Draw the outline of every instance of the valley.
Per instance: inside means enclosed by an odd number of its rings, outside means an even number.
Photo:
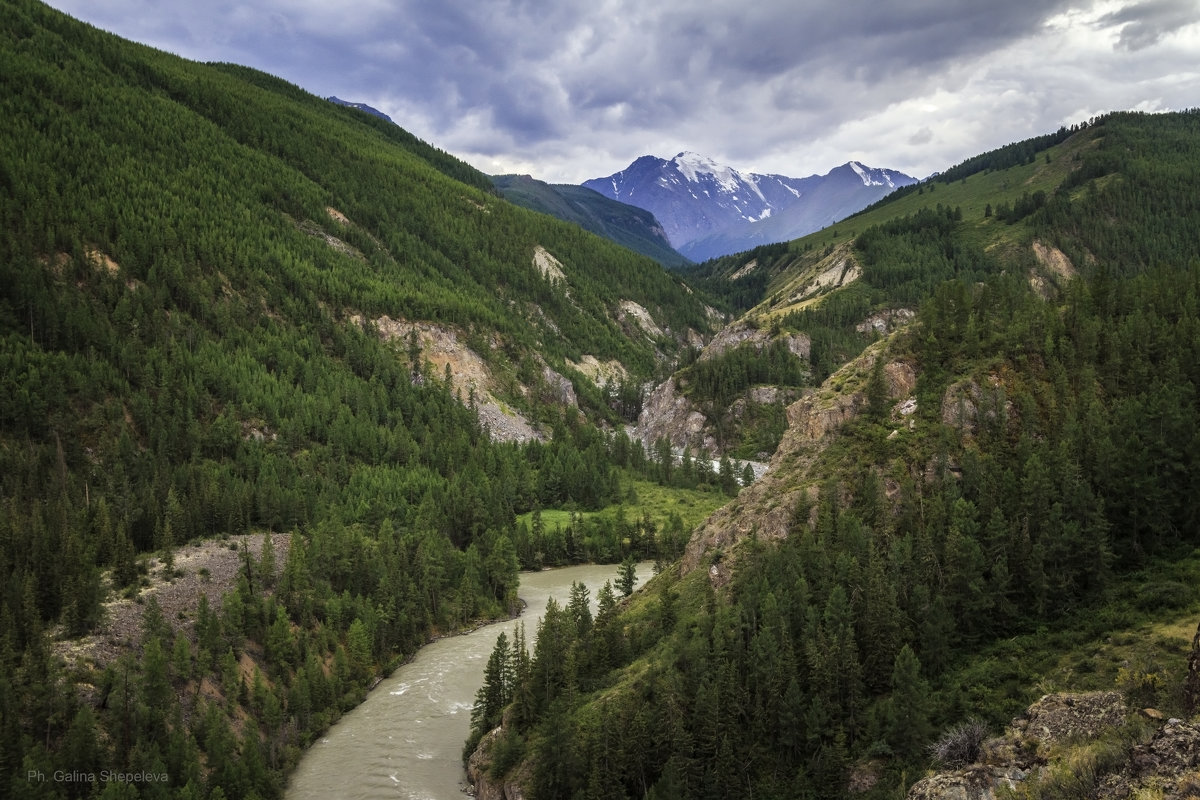
[[[322,763],[320,751],[367,716],[383,731],[451,716],[426,793],[457,791],[460,756],[492,791],[529,798],[994,797],[1000,780],[1015,797],[1183,797],[1200,783],[1200,735],[1193,738],[1200,502],[1200,113],[1112,113],[975,156],[922,182],[850,161],[822,191],[780,176],[746,176],[692,154],[632,164],[656,181],[672,163],[680,186],[824,197],[819,231],[691,252],[692,265],[664,244],[679,222],[633,212],[575,188],[491,178],[368,109],[335,103],[247,66],[193,62],[101,32],[33,0],[11,0],[0,35],[0,565],[0,794],[7,797],[268,798],[342,790],[343,755]],[[507,632],[529,586],[588,574],[587,593],[569,585],[517,648],[457,635],[491,621]],[[406,668],[435,662],[420,684],[434,694],[440,645],[469,666],[448,706],[375,712],[414,691]],[[1086,691],[1106,721],[1072,739],[1056,732]],[[969,728],[996,746],[947,761],[946,738]],[[29,776],[97,774],[108,768],[162,782],[42,781]],[[394,790],[392,753],[363,750],[380,792]],[[762,227],[788,215],[743,203],[735,213]],[[715,220],[695,242],[729,231]]]

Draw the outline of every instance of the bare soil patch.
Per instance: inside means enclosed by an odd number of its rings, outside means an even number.
[[[134,651],[139,647],[142,633],[142,618],[151,597],[156,599],[168,624],[175,630],[185,633],[195,643],[193,627],[200,596],[206,596],[213,611],[220,609],[222,596],[235,587],[242,564],[242,548],[248,548],[257,565],[265,533],[229,537],[224,540],[212,539],[175,549],[175,570],[184,574],[168,581],[162,577],[162,564],[157,556],[147,561],[149,585],[143,587],[133,599],[118,597],[105,602],[102,621],[94,632],[82,638],[62,640],[56,643],[56,651],[70,663],[89,663],[101,669],[124,653]],[[274,533],[272,537],[278,574],[286,560],[291,541],[291,533]]]

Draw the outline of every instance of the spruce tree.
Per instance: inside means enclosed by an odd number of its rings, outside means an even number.
[[[887,719],[887,741],[896,755],[908,761],[915,761],[921,755],[932,731],[929,719],[929,686],[921,675],[921,665],[916,655],[906,643],[896,656],[891,678],[891,695]]]
[[[636,585],[636,565],[632,555],[626,557],[622,562],[618,571],[618,577],[616,583],[616,588],[621,592],[623,597],[627,597],[631,595]]]

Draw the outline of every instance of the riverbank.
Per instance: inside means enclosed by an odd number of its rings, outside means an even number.
[[[468,632],[446,633],[426,644],[378,684],[362,703],[344,714],[308,749],[291,775],[286,792],[288,800],[312,800],[334,796],[367,798],[422,797],[437,800],[460,800],[467,782],[461,752],[470,730],[470,714],[488,657],[500,632],[510,632],[513,625],[524,625],[531,642],[549,597],[566,601],[572,582],[583,581],[594,597],[606,580],[615,580],[617,565],[581,565],[521,574],[520,598],[526,605],[520,615],[476,627]],[[651,577],[651,563],[638,564],[640,583]]]

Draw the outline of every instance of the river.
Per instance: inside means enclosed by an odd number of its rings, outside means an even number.
[[[511,636],[514,626],[523,621],[530,648],[534,643],[537,627],[550,596],[565,606],[572,582],[583,582],[590,590],[594,611],[596,594],[606,580],[616,580],[617,565],[585,565],[521,574],[519,596],[528,604],[521,618],[484,626],[468,634],[444,638],[423,647],[410,662],[401,666],[375,688],[364,702],[344,716],[305,754],[290,779],[286,794],[287,800],[326,800],[331,797],[352,800],[462,800],[467,779],[462,765],[462,747],[469,733],[471,712],[476,691],[482,682],[485,664],[501,631]],[[652,575],[652,563],[646,562],[636,567],[639,585]]]

